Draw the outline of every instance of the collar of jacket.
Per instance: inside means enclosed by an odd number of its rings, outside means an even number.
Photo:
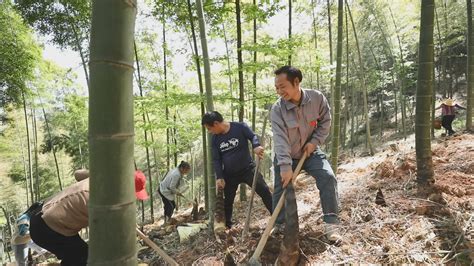
[[[305,105],[306,104],[311,101],[311,99],[307,93],[306,93],[304,89],[301,89],[302,96],[301,106]],[[289,101],[282,99],[282,102],[285,106],[287,110],[290,110],[299,106]]]

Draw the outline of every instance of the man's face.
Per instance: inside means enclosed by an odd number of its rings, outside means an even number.
[[[275,78],[275,88],[278,95],[284,99],[288,101],[296,99],[298,95],[299,89],[299,83],[298,79],[295,79],[293,85],[287,78],[287,73],[283,73],[278,75]]]
[[[206,124],[204,125],[208,132],[214,135],[220,134],[221,132],[221,130],[220,123],[216,122],[213,122],[215,123],[211,126]]]

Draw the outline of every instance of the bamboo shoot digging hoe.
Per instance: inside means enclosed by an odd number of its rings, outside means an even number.
[[[282,208],[286,197],[286,188],[282,194],[275,209],[274,210],[272,215],[267,225],[254,253],[250,259],[249,262],[250,265],[260,265],[259,260],[261,254],[264,248],[274,224],[278,216],[278,215]],[[305,151],[303,155],[299,161],[297,166],[293,174],[291,182],[296,178],[301,170],[302,166],[308,155]]]
[[[259,171],[260,165],[261,164],[259,156],[257,156],[255,170],[253,178],[251,194],[245,222],[244,228],[242,232],[242,241],[246,241],[245,240],[248,234],[249,228],[251,211],[253,206],[253,201],[255,194],[255,190]],[[261,144],[263,148],[264,143],[264,139],[266,126],[268,118],[270,113],[270,109],[269,109],[268,113],[265,117],[263,123],[261,139]]]
[[[136,229],[137,233],[143,241],[158,253],[168,264],[173,265],[179,265],[174,259],[169,256],[150,239],[142,232],[137,228]]]
[[[255,193],[255,189],[258,176],[258,174],[260,163],[260,159],[257,155],[255,170],[253,178],[251,194],[245,222],[244,228],[242,232],[242,241],[246,241],[245,240],[248,234],[250,221],[250,217],[253,204],[253,201]]]

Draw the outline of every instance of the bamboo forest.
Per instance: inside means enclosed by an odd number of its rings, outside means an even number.
[[[474,261],[474,41],[472,0],[58,0],[0,0],[0,265],[234,265],[423,264],[472,265]]]

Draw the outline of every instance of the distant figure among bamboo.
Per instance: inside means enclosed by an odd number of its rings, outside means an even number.
[[[465,110],[466,108],[463,107],[454,102],[453,99],[449,98],[444,101],[441,105],[434,109],[436,110],[441,109],[442,115],[442,125],[446,130],[449,136],[450,136],[456,133],[455,132],[452,127],[452,123],[455,118],[456,112],[456,108]]]
[[[189,173],[191,168],[190,164],[184,161],[180,161],[182,162],[175,168],[169,171],[161,183],[158,192],[162,199],[163,204],[164,208],[164,224],[168,223],[172,216],[176,207],[176,196],[180,196],[184,197],[183,193],[187,187],[184,181],[183,177]]]

